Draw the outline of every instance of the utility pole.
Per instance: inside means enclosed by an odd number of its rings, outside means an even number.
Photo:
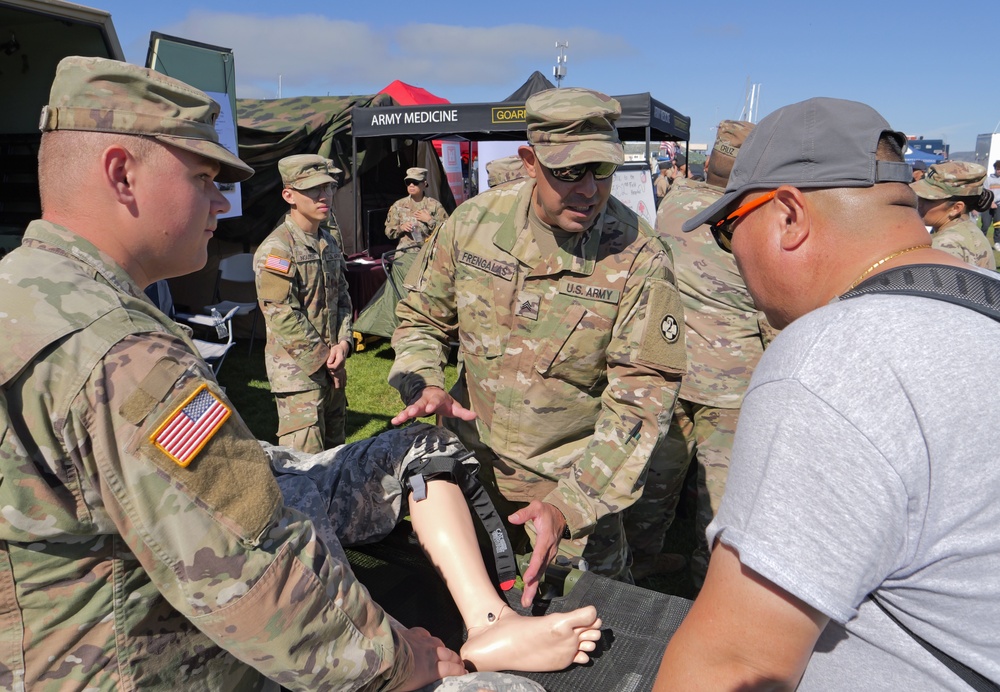
[[[567,61],[566,50],[569,46],[568,40],[567,42],[556,42],[555,47],[559,50],[559,54],[557,57],[557,63],[553,68],[553,74],[556,81],[557,88],[561,87],[561,81],[566,75],[566,63]]]

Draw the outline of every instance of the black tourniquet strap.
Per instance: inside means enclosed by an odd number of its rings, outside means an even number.
[[[513,587],[517,574],[515,553],[505,528],[491,500],[479,480],[475,472],[467,467],[466,460],[473,455],[469,452],[467,457],[457,459],[450,457],[426,457],[410,464],[407,470],[409,483],[416,499],[421,499],[424,495],[422,487],[425,481],[437,478],[448,478],[461,489],[466,499],[472,506],[483,525],[489,537],[498,574],[500,588],[505,592]]]

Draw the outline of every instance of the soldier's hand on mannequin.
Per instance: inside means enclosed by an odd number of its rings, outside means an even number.
[[[533,599],[538,590],[539,584],[546,568],[556,556],[560,540],[567,525],[565,518],[559,509],[548,503],[534,500],[527,506],[510,515],[508,519],[512,524],[521,525],[532,522],[536,535],[535,545],[529,565],[523,576],[524,586],[521,602],[523,607],[530,607]]]
[[[412,675],[399,689],[404,692],[420,689],[432,682],[447,676],[463,675],[467,672],[458,653],[447,648],[439,638],[433,636],[425,629],[418,627],[408,629],[400,628],[396,631],[406,640],[410,647],[414,658],[414,667]]]
[[[460,404],[441,388],[430,386],[423,389],[418,400],[406,407],[390,421],[394,425],[399,425],[410,420],[431,415],[440,415],[444,417],[459,418],[466,421],[470,421],[476,419],[476,414]]]

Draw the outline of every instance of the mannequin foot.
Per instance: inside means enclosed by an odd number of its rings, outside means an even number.
[[[588,653],[595,650],[597,641],[601,638],[601,622],[594,607],[588,606],[566,613],[558,613],[535,617],[522,616],[505,606],[493,621],[479,626],[470,626],[468,638],[460,653],[470,671],[492,671],[507,670],[533,672],[560,671],[573,663],[587,663],[590,659]]]

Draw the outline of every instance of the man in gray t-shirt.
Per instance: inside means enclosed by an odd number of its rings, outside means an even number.
[[[683,226],[686,231],[708,222],[722,248],[732,251],[756,303],[781,333],[761,359],[743,404],[725,497],[706,538],[714,548],[704,588],[665,653],[655,690],[779,687],[805,690],[890,689],[968,689],[960,676],[924,647],[935,648],[992,681],[1000,681],[1000,473],[987,421],[1000,412],[996,373],[985,370],[980,356],[1000,339],[1000,323],[967,308],[930,298],[878,294],[837,301],[849,289],[891,268],[920,264],[966,266],[932,247],[907,184],[911,175],[901,155],[905,137],[864,104],[832,99],[813,99],[778,110],[760,122],[740,151],[724,197]]]

